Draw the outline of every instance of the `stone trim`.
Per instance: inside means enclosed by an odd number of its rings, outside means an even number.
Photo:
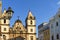
[[[36,25],[28,25],[28,26],[32,27],[30,26],[36,27]]]
[[[13,33],[5,32],[1,32],[1,34],[37,34],[35,33]]]
[[[10,26],[10,24],[0,24],[1,25],[6,26],[4,25],[9,26]]]

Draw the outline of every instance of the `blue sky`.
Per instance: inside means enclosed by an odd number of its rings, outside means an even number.
[[[60,0],[2,0],[2,10],[3,12],[4,8],[8,9],[9,6],[12,7],[12,8],[14,12],[14,13],[10,21],[10,25],[11,27],[18,18],[16,17],[19,16],[21,17],[19,18],[25,26],[25,20],[28,14],[28,11],[31,10],[33,15],[36,17],[36,31],[37,35],[38,35],[38,31],[37,28],[38,30],[38,25],[44,22],[49,22],[49,19],[53,16],[55,15],[58,10],[58,9],[60,6]],[[37,37],[38,37],[38,36],[37,36]]]

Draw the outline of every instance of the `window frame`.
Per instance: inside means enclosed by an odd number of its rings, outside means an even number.
[[[56,38],[59,39],[59,34],[58,35],[57,33]]]
[[[56,22],[56,26],[60,25],[58,24],[60,23]]]
[[[30,23],[32,26],[33,23],[31,19]]]
[[[4,28],[4,31],[6,31],[6,28]]]
[[[33,29],[29,29],[31,30],[32,33],[33,31]]]
[[[6,23],[6,19],[4,19],[4,23]]]

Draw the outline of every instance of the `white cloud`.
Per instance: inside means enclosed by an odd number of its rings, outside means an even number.
[[[57,4],[60,5],[60,1],[58,1]]]

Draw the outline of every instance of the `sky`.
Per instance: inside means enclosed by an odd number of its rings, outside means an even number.
[[[14,23],[18,18],[19,15],[19,18],[22,22],[25,26],[25,20],[28,14],[28,12],[30,9],[32,13],[36,18],[36,28],[37,38],[38,36],[38,25],[39,25],[44,22],[49,22],[50,18],[54,16],[58,10],[58,9],[60,6],[60,0],[2,0],[2,13],[4,11],[4,7],[7,11],[8,7],[11,7],[14,12],[14,13],[10,21],[10,27],[11,25],[11,28]]]

